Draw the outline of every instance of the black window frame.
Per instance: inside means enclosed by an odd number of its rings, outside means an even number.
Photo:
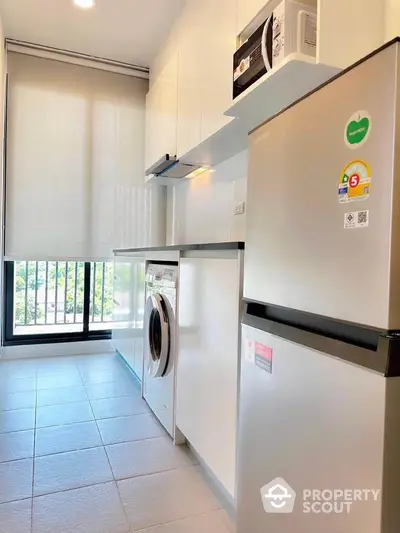
[[[90,305],[91,277],[91,262],[84,262],[84,286],[83,329],[79,332],[52,333],[19,335],[14,334],[14,283],[15,261],[4,261],[4,282],[3,305],[3,346],[15,346],[37,344],[61,343],[98,340],[107,340],[111,339],[112,333],[110,329],[90,331]]]

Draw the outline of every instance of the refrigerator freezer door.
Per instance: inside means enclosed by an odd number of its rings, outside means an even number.
[[[400,309],[394,314],[389,312],[390,305],[397,299],[391,293],[390,271],[397,272],[395,250],[399,245],[391,247],[393,232],[397,230],[392,218],[392,202],[398,202],[399,191],[393,190],[397,88],[398,43],[396,43],[352,69],[261,127],[251,134],[248,185],[244,298],[305,311],[382,329],[400,329]],[[347,125],[352,115],[370,115],[369,132],[366,142],[355,144],[347,141]],[[358,180],[366,178],[367,185],[358,189]],[[349,196],[339,195],[347,187]],[[350,216],[345,229],[347,213],[356,213]]]
[[[243,325],[239,430],[238,473],[238,526],[237,533],[339,533],[376,533],[380,531],[381,499],[353,502],[350,513],[323,513],[317,505],[314,513],[304,513],[303,491],[309,489],[378,489],[382,488],[383,466],[384,417],[386,381],[384,377],[250,327]],[[260,489],[277,478],[282,478],[296,493],[293,512],[286,514],[266,513]]]

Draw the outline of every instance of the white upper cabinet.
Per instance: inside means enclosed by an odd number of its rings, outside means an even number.
[[[178,54],[176,50],[169,59],[161,73],[159,81],[161,96],[160,94],[161,108],[159,129],[160,139],[160,148],[161,152],[160,157],[164,154],[169,154],[175,156],[177,151],[177,104],[178,100],[177,95],[178,71]]]
[[[152,76],[151,89],[148,96],[148,123],[146,169],[166,153],[182,157],[233,119],[223,114],[232,104],[232,75],[233,56],[236,50],[237,22],[237,4],[231,0],[187,0],[185,7],[171,33],[176,53],[162,51],[156,61]]]
[[[202,48],[203,44],[200,21],[201,13],[201,0],[190,0],[185,7],[180,23],[181,31],[179,37],[178,83],[177,128],[177,152],[179,158],[201,142],[201,120],[202,106],[201,81],[204,74],[202,70]]]
[[[202,37],[201,41],[202,47],[202,69],[203,73],[202,80],[202,117],[201,140],[205,139],[233,120],[223,114],[232,104],[233,56],[236,50],[236,14],[235,3],[230,0],[202,0]]]
[[[146,168],[150,167],[164,155],[169,154],[175,156],[177,149],[177,100],[178,54],[175,50],[168,58],[158,77],[152,84],[146,100]]]
[[[145,161],[145,169],[147,169],[153,165],[157,160],[157,127],[156,129],[157,118],[159,111],[159,97],[158,84],[156,81],[150,89],[146,97],[146,138]]]
[[[251,22],[258,13],[266,4],[268,0],[237,0],[237,20],[236,33],[240,34],[243,29]]]
[[[381,45],[388,39],[399,32],[398,19],[400,0],[370,0],[367,10],[365,0],[300,0],[317,9],[316,58],[299,54],[291,54],[278,66],[265,74],[233,101],[232,95],[233,57],[237,47],[237,37],[260,14],[268,13],[268,0],[186,0],[184,8],[171,31],[169,39],[161,49],[151,68],[151,88],[147,98],[147,126],[146,169],[166,154],[176,155],[185,162],[214,165],[222,161],[220,153],[232,155],[232,150],[225,148],[235,146],[239,152],[247,148],[247,132],[337,73]],[[352,28],[351,32],[342,32],[343,28]],[[279,0],[270,0],[275,7]]]

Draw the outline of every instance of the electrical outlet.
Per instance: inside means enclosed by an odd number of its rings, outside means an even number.
[[[242,202],[237,202],[234,211],[234,215],[240,215],[245,213],[245,201],[240,201]]]

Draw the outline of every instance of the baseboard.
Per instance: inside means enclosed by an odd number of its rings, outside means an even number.
[[[187,445],[192,453],[198,461],[202,470],[204,476],[207,482],[220,502],[230,518],[235,524],[236,521],[236,504],[234,499],[231,495],[218,479],[202,458],[191,444],[191,443],[187,441]]]
[[[78,355],[96,355],[106,353],[116,353],[112,345],[111,340],[94,340],[92,341],[84,341],[50,344],[42,344],[15,346],[2,347],[1,356],[2,360],[48,357]]]

